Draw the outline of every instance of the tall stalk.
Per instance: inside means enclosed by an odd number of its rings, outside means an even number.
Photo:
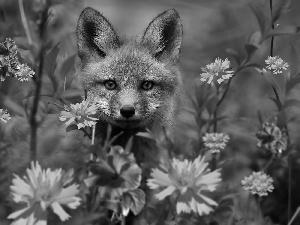
[[[291,183],[292,179],[291,160],[289,154],[288,157],[288,221],[290,221],[291,215],[291,197],[292,199],[291,192]],[[270,6],[271,22],[272,23],[271,25],[272,31],[275,27],[275,26],[272,19],[273,15],[273,4],[272,0],[269,1]],[[270,52],[270,56],[273,57],[274,53],[274,36],[271,37]],[[289,135],[288,128],[287,130],[287,125],[285,125],[285,128],[287,135],[288,140],[286,141],[288,142],[287,147],[288,148],[290,140]],[[279,95],[278,94],[275,88],[272,86],[274,92],[277,100],[280,101]],[[282,104],[279,105],[281,106],[280,108],[282,107]],[[282,109],[278,109],[280,110]]]
[[[41,19],[38,25],[38,32],[39,32],[38,36],[40,41],[40,45],[36,55],[35,56],[35,60],[37,65],[35,69],[35,76],[33,80],[35,84],[35,92],[32,109],[29,118],[30,125],[31,129],[30,148],[30,157],[31,161],[36,161],[37,157],[37,135],[38,127],[40,122],[37,118],[40,96],[42,85],[42,81],[44,62],[44,53],[45,33],[46,23],[47,25],[48,13],[49,4],[47,0],[44,9],[40,12],[40,17]],[[28,25],[27,21],[25,17],[24,9],[22,0],[19,0],[19,4],[20,12],[28,41],[29,45],[32,45],[32,42]],[[33,49],[35,48],[30,48]]]

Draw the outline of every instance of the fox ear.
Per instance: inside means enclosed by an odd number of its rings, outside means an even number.
[[[78,22],[76,34],[77,36],[78,49],[79,57],[84,61],[101,57],[101,58],[105,57],[110,50],[119,47],[120,43],[119,39],[111,25],[105,17],[99,12],[92,8],[89,7],[84,9],[80,15]]]
[[[142,39],[143,44],[147,46],[150,50],[154,57],[160,60],[169,59],[175,62],[179,60],[179,54],[182,38],[182,25],[181,20],[178,13],[175,9],[170,9],[160,14],[150,23],[145,32]]]

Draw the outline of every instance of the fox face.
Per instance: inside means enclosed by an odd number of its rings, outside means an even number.
[[[141,39],[134,40],[130,39],[120,39],[106,18],[97,11],[91,8],[86,8],[81,14],[78,23],[77,31],[78,51],[81,61],[81,65],[77,72],[77,76],[78,80],[86,92],[86,96],[88,100],[96,101],[100,105],[99,116],[100,120],[127,129],[138,127],[144,127],[148,126],[158,119],[164,122],[169,122],[174,112],[176,101],[175,96],[181,84],[181,75],[176,65],[179,57],[179,53],[182,37],[182,28],[181,21],[177,12],[173,9],[165,11],[159,15],[150,23]]]

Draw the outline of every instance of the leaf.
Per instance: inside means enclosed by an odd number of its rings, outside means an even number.
[[[266,39],[273,36],[286,35],[295,34],[299,34],[300,32],[300,27],[298,26],[292,26],[284,25],[286,26],[279,27],[271,30],[267,33],[266,38]]]
[[[66,132],[68,132],[74,130],[78,130],[78,128],[76,124],[72,124],[70,125],[66,128]]]
[[[250,7],[252,11],[253,11],[258,22],[260,29],[260,31],[263,35],[264,34],[266,29],[267,24],[267,20],[268,21],[266,17],[265,12],[262,11],[262,9],[261,5],[250,4]]]
[[[72,76],[75,72],[75,67],[74,67],[76,55],[74,54],[73,54],[65,60],[62,64],[59,74],[61,79],[64,81],[66,80],[65,88],[68,88],[72,82],[73,80],[73,76]]]
[[[135,135],[137,136],[146,138],[154,140],[156,139],[148,132],[139,132]]]
[[[294,65],[291,67],[290,66],[290,71],[291,77],[293,77],[298,74],[299,74],[300,70],[300,66],[299,63],[300,59],[298,51],[294,45],[289,46],[291,47],[289,62],[290,65]],[[289,78],[288,80],[290,80]],[[287,90],[288,92],[288,89]]]
[[[289,7],[291,3],[291,0],[279,0],[275,1],[273,0],[272,17],[272,23],[274,23],[283,15],[289,12],[290,11]]]
[[[145,193],[140,189],[134,189],[136,190],[129,191],[123,194],[121,203],[122,207],[123,215],[127,215],[129,211],[129,208],[133,213],[134,215],[138,215],[141,211],[143,208],[145,204]]]
[[[58,47],[58,45],[57,45],[45,56],[44,63],[43,72],[48,76],[51,81],[53,85],[54,90],[55,92],[58,87],[58,83],[54,75],[54,72],[56,68],[57,64],[56,62],[58,54],[60,50]]]
[[[264,121],[262,114],[262,113],[259,109],[257,113],[258,115],[258,119],[260,123],[260,125],[262,125]]]
[[[241,57],[239,53],[234,49],[230,48],[228,48],[227,47],[226,52],[232,56],[234,58],[238,65],[242,64],[241,63],[240,59]]]
[[[280,74],[274,75],[271,71],[264,69],[263,70],[255,69],[260,72],[272,86],[273,89],[277,99],[278,97],[281,104],[282,105],[283,105],[285,100],[285,90],[286,80],[285,76],[284,76]]]
[[[298,84],[300,83],[300,73],[298,73],[298,74],[294,76],[289,80],[287,81],[286,86],[286,90],[289,91]]]
[[[131,152],[133,144],[133,137],[134,136],[130,137],[126,144],[125,149],[124,150],[129,153],[130,152]]]
[[[294,99],[288,99],[290,100],[286,100],[284,105],[283,108],[286,109],[292,107],[300,107],[300,100]]]
[[[71,89],[64,91],[62,94],[60,99],[71,99],[80,97],[85,93],[82,90],[78,89]]]
[[[249,35],[249,36],[247,44],[245,44],[245,48],[247,52],[249,59],[253,54],[257,49],[258,49],[261,42],[261,36],[262,38],[261,32],[257,31],[254,32]]]
[[[8,111],[11,111],[18,115],[23,116],[25,116],[25,113],[24,108],[7,96],[8,97],[5,97],[2,103]]]

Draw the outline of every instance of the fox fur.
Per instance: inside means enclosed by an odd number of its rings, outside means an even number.
[[[96,135],[99,140],[105,140],[108,125],[112,125],[112,136],[122,132],[121,136],[115,141],[114,145],[120,145],[124,147],[130,138],[138,132],[148,129],[154,129],[155,124],[170,127],[174,122],[182,79],[181,74],[177,66],[182,38],[182,25],[178,13],[173,8],[160,14],[149,24],[141,38],[135,39],[128,39],[119,37],[109,22],[101,13],[91,8],[87,8],[82,11],[78,21],[77,32],[78,54],[81,61],[76,73],[76,79],[77,85],[84,89],[88,100],[95,101],[101,105],[98,116],[99,120],[96,126]],[[43,166],[69,168],[67,167],[79,168],[84,162],[84,156],[88,155],[87,148],[90,142],[79,129],[66,132],[66,125],[58,119],[58,115],[48,115],[38,130],[38,159]],[[3,149],[0,158],[0,170],[5,170],[5,176],[0,175],[0,187],[12,179],[12,173],[20,173],[29,164],[29,148],[30,126],[25,118],[14,118],[6,128],[6,135],[0,143]],[[158,158],[158,153],[155,149],[155,143],[144,139],[134,137],[132,149],[139,163],[152,158]],[[6,191],[0,188],[0,194],[8,194],[8,185],[4,185]],[[113,88],[107,86],[107,82],[113,83]],[[123,112],[130,113],[130,117],[121,113],[124,108]],[[51,137],[47,139],[43,139],[44,136]]]
[[[106,125],[109,124],[113,126],[113,133],[122,131],[124,132],[120,139],[121,145],[127,142],[128,138],[134,134],[147,128],[152,129],[155,122],[168,126],[173,123],[174,114],[177,108],[178,96],[182,81],[181,74],[177,66],[182,38],[182,26],[180,18],[177,12],[173,9],[167,10],[156,17],[149,25],[140,40],[121,38],[117,35],[113,28],[106,18],[97,11],[91,8],[86,8],[80,15],[77,28],[78,53],[81,60],[81,64],[77,72],[76,77],[78,82],[86,92],[88,100],[96,100],[101,106],[99,117],[100,121],[97,125],[97,135],[103,136],[106,130]],[[123,117],[120,112],[123,105],[130,105],[134,107],[135,113],[132,117],[128,118]],[[114,81],[117,87],[113,90],[108,90],[105,86],[105,81]],[[145,81],[153,83],[153,87],[149,90],[143,90],[142,85]],[[137,146],[136,141],[133,149],[137,151],[143,147]]]

